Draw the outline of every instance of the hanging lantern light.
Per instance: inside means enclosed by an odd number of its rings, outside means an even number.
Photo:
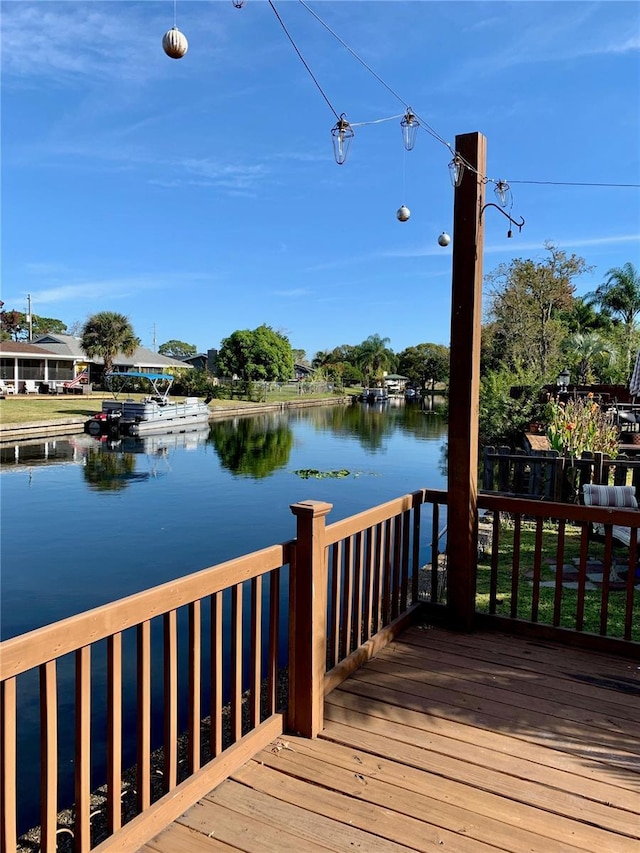
[[[331,132],[335,159],[338,165],[342,165],[346,161],[351,142],[354,136],[354,132],[351,126],[346,119],[343,112]]]
[[[438,243],[441,247],[445,247],[449,245],[451,238],[449,234],[443,231],[438,238]]]
[[[417,132],[419,126],[419,122],[415,115],[412,113],[411,108],[408,108],[406,113],[401,121],[401,125],[404,148],[409,151],[412,150],[415,144]]]
[[[405,222],[409,220],[411,214],[409,209],[403,204],[398,210],[396,214],[398,221]]]
[[[454,157],[448,165],[452,185],[456,188],[461,184],[464,172],[464,163],[460,155],[456,153]]]
[[[496,184],[494,192],[498,200],[502,207],[506,207],[508,203],[511,196],[511,191],[509,185],[506,181],[498,180]]]
[[[188,52],[188,42],[185,36],[175,26],[163,36],[162,44],[164,51],[170,58],[179,59],[183,57]]]

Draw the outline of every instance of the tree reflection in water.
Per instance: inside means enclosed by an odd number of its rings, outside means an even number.
[[[101,446],[89,448],[86,455],[83,470],[85,480],[91,489],[98,491],[122,491],[133,481],[147,480],[152,475],[148,472],[136,472],[136,455],[129,453],[113,452]]]
[[[258,479],[266,477],[287,465],[293,445],[293,433],[285,419],[275,420],[271,417],[265,416],[216,422],[211,426],[210,439],[216,450],[222,466],[234,474],[253,477]]]

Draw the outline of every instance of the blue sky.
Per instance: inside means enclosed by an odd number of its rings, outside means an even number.
[[[453,147],[456,134],[479,131],[488,136],[488,177],[511,183],[514,216],[527,220],[522,233],[506,239],[507,221],[490,209],[486,217],[484,273],[515,257],[545,257],[545,240],[583,256],[595,271],[579,280],[578,294],[595,289],[609,268],[631,261],[640,268],[640,190],[527,184],[520,181],[640,184],[640,6],[634,2],[455,2],[348,0],[307,3],[387,85],[380,84],[297,0],[274,0],[277,10],[335,110],[357,125],[348,161],[340,167],[333,160],[330,131],[336,119],[291,47],[267,1],[250,0],[238,11],[229,0],[175,3],[176,23],[190,43],[186,57],[173,61],[162,52],[161,39],[174,22],[174,1],[24,0],[2,3],[2,296],[6,308],[25,310],[29,292],[34,313],[73,323],[103,309],[126,313],[145,346],[177,338],[205,350],[236,330],[266,323],[288,335],[292,345],[307,352],[358,343],[374,332],[388,338],[394,352],[419,342],[449,343],[451,250],[438,247],[438,234],[452,231],[453,194],[447,167],[452,152],[421,128],[414,151],[405,154],[397,118],[407,104]],[[394,215],[402,203],[412,210],[411,220],[401,225]]]

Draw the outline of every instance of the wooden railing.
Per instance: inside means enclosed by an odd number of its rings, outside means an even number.
[[[479,509],[490,514],[492,527],[491,546],[478,562],[476,607],[478,622],[512,630],[527,628],[539,635],[624,654],[638,655],[640,651],[640,582],[637,560],[637,534],[640,527],[640,513],[635,510],[614,509],[484,495],[478,498]],[[631,547],[621,546],[613,537],[613,524],[631,529]],[[594,537],[591,531],[595,523],[604,524],[605,537]]]
[[[4,642],[0,648],[0,796],[2,853],[16,850],[18,799],[40,788],[40,850],[56,851],[60,808],[74,801],[73,818],[66,831],[73,834],[75,851],[136,850],[255,753],[287,730],[313,737],[322,729],[324,696],[428,607],[435,616],[447,615],[439,596],[438,540],[446,520],[447,492],[421,490],[326,526],[330,504],[308,500],[291,506],[297,521],[296,538],[191,575]],[[611,523],[639,528],[640,518],[634,512],[480,495],[479,511],[492,514],[492,542],[472,570],[477,573],[477,622],[547,635],[550,630],[576,640],[637,654],[640,604],[634,585],[636,546],[626,556],[629,574],[622,590],[611,572],[615,567]],[[589,589],[589,522],[604,521],[607,532],[600,556],[605,569],[599,589]],[[577,555],[575,589],[569,594],[559,573],[547,588],[550,555],[562,566],[571,550]],[[25,786],[21,778],[29,769],[21,743],[39,743],[39,783]],[[66,766],[73,765],[73,793],[59,793]],[[95,791],[102,784],[101,828],[97,828]],[[128,762],[136,767],[132,783],[123,782]],[[433,543],[430,569],[423,565],[429,544]],[[420,593],[426,571],[431,593]],[[599,612],[593,629],[593,607]]]

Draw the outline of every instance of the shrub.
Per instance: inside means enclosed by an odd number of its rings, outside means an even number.
[[[593,399],[593,394],[589,394],[586,399],[579,398],[571,399],[566,402],[552,401],[546,406],[545,417],[548,424],[547,434],[551,447],[563,455],[578,457],[585,451],[606,453],[611,459],[618,455],[618,431],[610,418]]]

